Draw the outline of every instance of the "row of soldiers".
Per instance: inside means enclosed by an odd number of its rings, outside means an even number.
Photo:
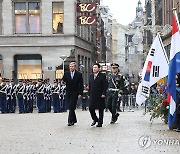
[[[54,84],[50,84],[49,79],[45,79],[45,80],[40,79],[36,82],[32,82],[32,80],[19,80],[18,84],[15,84],[13,80],[11,80],[3,78],[1,83],[0,86],[0,107],[1,113],[15,113],[17,105],[18,105],[20,114],[25,113],[32,113],[33,111],[34,105],[37,105],[38,111],[40,113],[51,112],[51,106],[53,106],[53,109],[54,113],[65,112],[66,112],[65,96],[65,92],[66,88],[65,85],[61,85],[59,81],[58,80],[54,80]]]

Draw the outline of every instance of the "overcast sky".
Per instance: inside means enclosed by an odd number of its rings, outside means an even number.
[[[109,6],[110,10],[110,11],[113,15],[113,18],[117,19],[117,20],[120,24],[127,25],[133,21],[135,19],[136,15],[136,8],[138,4],[138,1],[140,0],[103,0],[103,2],[105,6]],[[141,0],[143,8],[144,8],[144,6],[145,0]]]

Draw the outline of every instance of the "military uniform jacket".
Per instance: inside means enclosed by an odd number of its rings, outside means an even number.
[[[176,88],[176,114],[180,114],[180,88],[178,88],[180,87]]]
[[[123,90],[125,83],[124,85],[124,81],[123,76],[122,76],[117,73],[118,74],[109,74],[107,78],[108,84],[108,91],[109,93],[111,89],[116,89]]]
[[[60,87],[58,86],[54,86],[52,89],[53,94],[52,95],[53,99],[59,99],[60,89]]]
[[[6,84],[2,84],[1,86],[0,84],[0,97],[6,97],[7,89],[7,85]]]
[[[25,87],[23,85],[19,85],[17,88],[17,98],[19,99],[23,99],[24,91]]]
[[[37,98],[44,98],[45,89],[45,85],[41,84],[40,83],[37,87],[37,89],[36,94]]]

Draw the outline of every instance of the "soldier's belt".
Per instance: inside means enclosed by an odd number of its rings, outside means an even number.
[[[52,92],[55,94],[59,94],[59,92]]]
[[[25,92],[19,92],[17,93],[23,94]]]
[[[109,88],[109,91],[116,91],[114,92],[119,91],[119,89]]]

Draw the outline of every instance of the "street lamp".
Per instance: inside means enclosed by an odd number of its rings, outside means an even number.
[[[64,61],[66,60],[67,56],[65,55],[61,55],[60,57],[63,61],[63,76],[64,74]]]

